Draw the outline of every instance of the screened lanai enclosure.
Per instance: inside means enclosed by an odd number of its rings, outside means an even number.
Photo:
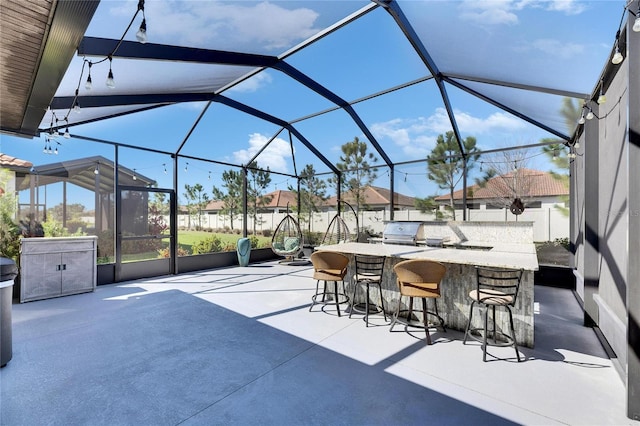
[[[119,1],[61,0],[46,2],[2,1],[1,152],[33,164],[31,170],[14,174],[22,219],[45,221],[48,210],[60,204],[60,221],[84,220],[81,232],[99,235],[100,284],[227,265],[237,262],[232,242],[239,237],[254,237],[254,261],[276,255],[268,243],[286,212],[295,217],[306,245],[319,244],[343,200],[353,207],[355,220],[345,222],[360,235],[373,235],[387,220],[456,221],[482,220],[494,210],[504,211],[500,220],[534,220],[532,214],[546,202],[526,196],[520,171],[540,170],[561,177],[569,186],[569,196],[561,195],[548,205],[546,228],[565,219],[576,292],[584,307],[585,323],[598,325],[618,356],[629,391],[628,415],[640,417],[640,262],[633,262],[640,250],[640,167],[640,5],[638,1],[573,1],[495,2],[390,0],[332,1]],[[179,240],[193,230],[224,230],[232,236],[231,243],[208,241],[216,255],[186,252]],[[482,207],[474,197],[487,179],[505,175],[513,185]],[[278,200],[283,191],[293,194],[291,205]],[[75,203],[82,214],[68,218]]]

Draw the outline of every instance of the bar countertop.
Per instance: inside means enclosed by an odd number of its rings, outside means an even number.
[[[506,268],[521,269],[532,271],[538,271],[538,262],[535,245],[528,243],[519,244],[511,243],[495,243],[482,249],[475,248],[478,244],[468,244],[471,248],[430,247],[389,244],[375,244],[351,242],[331,245],[317,246],[315,250],[325,250],[352,254],[375,255],[381,255],[405,259],[426,259],[445,263],[474,265],[498,268]]]

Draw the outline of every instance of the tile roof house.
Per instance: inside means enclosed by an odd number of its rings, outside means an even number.
[[[266,194],[263,197],[270,200],[266,203],[258,208],[264,212],[275,213],[286,213],[287,205],[289,205],[289,212],[297,205],[297,196],[294,192],[285,190],[277,190]],[[224,209],[224,201],[218,200],[212,200],[206,206],[203,211],[210,214],[217,213]]]
[[[491,178],[483,186],[476,184],[467,188],[467,207],[474,209],[487,209],[508,207],[515,198],[520,198],[526,207],[546,207],[564,203],[569,194],[568,183],[547,172],[529,169],[519,169],[519,170]],[[453,192],[455,208],[462,208],[463,190]],[[448,206],[450,201],[448,193],[434,198],[435,202],[442,206]]]
[[[29,171],[33,165],[31,162],[13,157],[6,154],[0,153],[0,168],[5,168],[14,171]]]
[[[33,166],[31,162],[13,157],[6,154],[0,153],[0,169],[8,170],[10,174],[6,183],[3,184],[7,187],[0,186],[0,196],[6,192],[15,192],[18,185],[15,178],[22,178],[27,175]]]
[[[276,213],[285,213],[288,203],[290,212],[297,206],[297,196],[295,192],[284,190],[277,190],[264,195],[270,197],[270,201],[260,208],[261,210]],[[387,209],[388,211],[390,200],[390,193],[389,189],[372,186],[365,187],[365,202],[368,209],[376,210]],[[401,194],[395,193],[395,208],[414,208],[414,198]],[[210,213],[220,212],[223,208],[225,202],[218,200],[211,200],[203,211]],[[330,211],[335,210],[338,197],[334,196],[321,203],[320,208],[323,211]],[[348,192],[342,194],[342,199],[353,205],[354,203],[354,196]]]
[[[389,189],[375,186],[366,186],[364,193],[364,203],[368,210],[389,210],[391,197]],[[394,206],[396,209],[401,208],[415,208],[415,201],[414,197],[407,196],[396,192],[394,195]],[[323,210],[326,211],[335,209],[337,202],[337,196],[334,196],[327,199],[323,204]],[[350,204],[355,208],[355,195],[349,191],[342,194],[342,199]]]

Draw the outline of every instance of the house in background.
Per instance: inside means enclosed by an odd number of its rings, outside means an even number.
[[[261,213],[286,213],[288,207],[290,213],[297,207],[297,196],[295,192],[284,190],[277,190],[272,192],[268,193],[263,196],[264,199],[270,201],[258,206],[258,211]],[[219,214],[224,208],[224,201],[218,200],[211,200],[203,210],[203,213],[208,214]]]
[[[360,205],[360,210],[379,211],[384,211],[389,212],[391,199],[391,195],[390,189],[373,186],[366,186],[364,189],[364,202]],[[415,201],[414,197],[407,196],[396,192],[394,195],[394,207],[396,210],[409,209],[415,209]],[[327,199],[322,205],[322,211],[331,211],[336,209],[337,201],[337,195]],[[356,206],[355,196],[350,190],[342,194],[342,199],[351,205],[355,210]]]
[[[8,180],[0,185],[0,196],[5,193],[16,193],[18,187],[17,180],[22,180],[25,176],[29,174],[33,165],[31,162],[13,157],[6,154],[0,153],[0,170],[5,170],[9,174],[4,179]]]
[[[265,199],[269,199],[269,201],[258,208],[259,212],[264,213],[286,213],[288,204],[289,213],[295,211],[298,202],[296,193],[288,190],[277,190],[264,195]],[[365,187],[365,201],[361,208],[363,210],[389,210],[390,197],[390,193],[389,189],[372,186]],[[395,209],[415,209],[414,198],[401,194],[395,193]],[[207,205],[203,211],[209,214],[218,214],[223,210],[224,202],[219,200],[212,200]],[[319,207],[322,212],[335,211],[337,203],[337,197],[333,196],[320,203]],[[355,209],[355,197],[350,192],[342,193],[342,199],[353,206]]]
[[[548,172],[522,168],[487,180],[485,184],[481,185],[476,184],[467,188],[467,208],[484,210],[509,208],[516,199],[520,199],[524,208],[546,208],[558,206],[564,207],[568,201],[569,191],[568,182]],[[463,190],[458,190],[453,193],[455,209],[463,209]],[[450,198],[448,194],[435,197],[434,201],[443,209],[450,205]]]
[[[290,213],[297,207],[297,194],[291,191],[285,190],[277,190],[265,195],[265,199],[270,200],[262,206],[259,207],[259,211],[273,213],[286,213],[288,208]]]

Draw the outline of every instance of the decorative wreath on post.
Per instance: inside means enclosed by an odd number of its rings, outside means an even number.
[[[523,202],[519,198],[515,198],[510,207],[511,214],[518,215],[522,214],[525,209]]]

